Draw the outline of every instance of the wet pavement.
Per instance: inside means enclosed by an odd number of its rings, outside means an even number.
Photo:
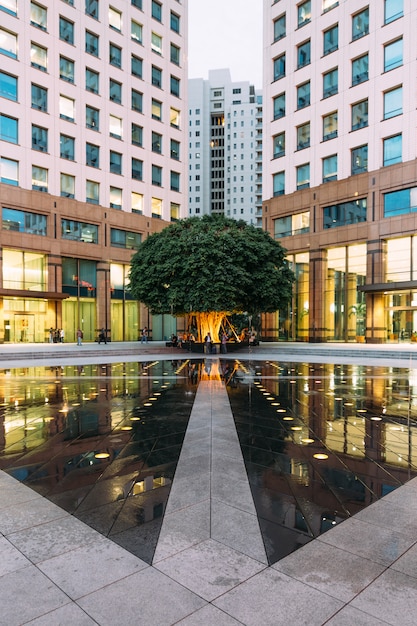
[[[51,472],[42,466],[24,480],[33,479],[32,490],[12,477],[19,455],[0,474],[0,579],[1,623],[8,624],[206,624],[353,624],[414,624],[417,605],[417,551],[416,489],[412,435],[404,440],[404,432],[414,434],[414,370],[402,371],[404,355],[396,352],[388,363],[384,348],[379,351],[372,346],[372,364],[382,367],[379,376],[358,368],[349,352],[339,345],[330,356],[315,349],[319,365],[303,364],[303,354],[293,371],[278,370],[280,361],[295,362],[296,348],[264,344],[257,353],[239,352],[240,366],[234,379],[225,374],[216,356],[209,357],[211,373],[201,370],[198,385],[186,375],[188,399],[170,400],[170,413],[176,415],[174,432],[160,433],[159,442],[167,435],[171,445],[146,450],[147,465],[134,469],[134,475],[124,474],[126,457],[143,459],[125,426],[132,428],[144,417],[142,404],[151,397],[158,398],[150,412],[164,406],[164,391],[156,391],[164,377],[142,374],[158,353],[156,345],[133,349],[134,375],[150,379],[141,392],[131,393],[128,371],[111,377],[112,392],[101,381],[85,402],[96,403],[96,393],[118,398],[113,388],[118,379],[120,398],[129,395],[130,409],[112,417],[111,437],[122,438],[113,471],[105,458],[92,463],[93,471],[104,462],[108,473],[129,483],[136,506],[116,517],[119,537],[129,534],[131,516],[150,515],[159,527],[147,537],[155,546],[154,554],[135,555],[78,519],[70,506],[67,511],[53,503],[53,477],[71,477],[81,469],[83,454],[75,470]],[[284,513],[281,525],[290,533],[289,517],[298,512],[296,538],[308,538],[308,543],[279,561],[270,545],[274,535],[267,512]],[[320,506],[313,510],[304,491],[321,491],[323,471],[314,455],[327,452],[332,473]],[[325,532],[313,533],[325,510],[344,512],[347,519]],[[260,479],[287,485],[285,497],[278,501],[255,488]],[[179,353],[167,353],[162,345],[158,360],[168,357],[165,379],[177,376]],[[84,502],[84,511],[95,509],[90,503],[104,494],[91,492],[89,506],[84,495],[71,493],[72,502]],[[10,346],[0,347],[0,366],[12,366]],[[258,462],[272,442],[282,449],[270,449],[278,463]],[[118,363],[120,346],[113,344],[102,358]],[[78,367],[88,371],[88,359],[97,364],[94,345]],[[256,405],[256,433],[246,411],[250,403]],[[326,420],[320,423],[313,416],[325,399]],[[162,518],[159,495],[170,490]],[[106,410],[92,424],[97,429],[106,424]],[[367,482],[359,471],[366,464],[373,469]],[[286,472],[288,449],[297,461]],[[257,376],[258,360],[271,363]],[[109,505],[120,506],[122,499],[115,493]],[[83,421],[82,410],[78,414],[71,431]],[[82,430],[78,430],[77,445],[85,444]],[[382,420],[385,425],[383,437],[376,434]],[[230,355],[230,374],[237,355]],[[371,360],[362,354],[355,361]],[[348,475],[361,479],[345,482]],[[169,467],[160,475],[153,470]],[[146,536],[136,543],[146,545]],[[69,390],[62,389],[60,401]],[[330,514],[324,521],[332,526]],[[160,449],[163,463],[157,463]]]

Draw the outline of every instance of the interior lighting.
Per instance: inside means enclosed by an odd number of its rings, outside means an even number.
[[[382,417],[378,416],[374,416],[370,418],[372,422],[373,421],[382,421]]]
[[[328,455],[323,453],[318,453],[313,455],[313,458],[320,460],[324,460],[328,459]]]
[[[309,444],[314,443],[314,439],[310,438],[305,438],[301,439],[301,442],[307,444]]]
[[[110,457],[110,454],[107,452],[97,452],[99,453],[95,453],[95,455],[94,455],[96,459],[106,459]]]
[[[132,430],[132,426],[122,426],[121,429],[123,431],[128,431]]]
[[[144,403],[144,406],[152,406],[152,403],[151,402],[148,402]]]

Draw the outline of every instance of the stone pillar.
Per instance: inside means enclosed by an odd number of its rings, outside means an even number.
[[[325,304],[325,300],[327,276],[327,251],[322,249],[310,251],[309,291],[309,341],[316,343],[326,342],[328,332],[326,324]]]
[[[97,273],[96,299],[97,331],[102,328],[106,329],[108,341],[111,339],[111,308],[110,279],[110,266],[109,262],[103,261],[99,261],[97,264],[96,274]]]
[[[381,293],[368,293],[366,296],[366,343],[384,343],[386,340],[386,329],[385,308],[384,295]],[[367,263],[366,280],[368,284],[384,283],[386,273],[385,269],[386,259],[386,242],[379,240],[369,241],[367,245]]]

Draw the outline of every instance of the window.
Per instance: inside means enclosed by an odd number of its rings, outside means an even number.
[[[285,53],[278,57],[273,60],[273,68],[274,76],[273,80],[275,81],[280,79],[281,78],[285,77],[286,67],[286,57]]]
[[[179,34],[180,32],[180,16],[171,11],[170,18],[170,26],[171,30]]]
[[[157,218],[161,218],[162,216],[162,200],[157,198],[152,197],[151,203],[152,217]]]
[[[172,202],[170,204],[170,213],[171,221],[176,221],[180,219],[180,205],[176,203]]]
[[[326,30],[323,34],[323,55],[327,55],[337,50],[338,48],[338,25],[334,25],[334,26]]]
[[[98,20],[99,14],[98,10],[99,4],[98,0],[85,0],[85,13],[90,16]]]
[[[68,198],[75,198],[75,177],[71,175],[62,173],[60,175],[60,196]]]
[[[367,99],[352,105],[351,110],[351,115],[352,121],[351,130],[354,131],[364,127],[368,126],[368,101]]]
[[[18,81],[17,77],[13,76],[2,71],[0,71],[0,97],[2,97],[13,101],[17,101],[17,91]],[[33,109],[33,103],[32,106]]]
[[[151,75],[152,85],[156,86],[160,88],[162,87],[162,71],[161,69],[154,66],[152,66],[151,73]]]
[[[285,191],[285,172],[283,171],[277,173],[273,175],[273,195],[274,197],[282,195],[284,195]]]
[[[156,0],[152,0],[151,9],[152,18],[153,18],[160,22],[162,21],[162,5],[158,2]]]
[[[176,140],[172,139],[170,141],[170,155],[172,159],[179,160],[180,158],[180,142]]]
[[[114,187],[110,187],[110,207],[113,208],[118,209],[122,209],[122,189]]]
[[[384,23],[387,24],[403,16],[403,0],[384,0]]]
[[[310,122],[300,125],[297,129],[297,150],[305,149],[310,146]]]
[[[297,191],[304,188],[308,188],[310,185],[310,164],[308,163],[296,167],[296,171]]]
[[[338,0],[322,0],[322,11],[325,12],[326,12],[332,9],[337,6],[338,6],[339,2]]]
[[[309,40],[297,46],[297,70],[311,63],[311,44]]]
[[[3,249],[3,287],[7,289],[33,291],[47,291],[46,269],[47,265],[46,254],[26,252],[10,249]],[[26,310],[45,312],[47,311],[40,303],[36,305],[32,300],[30,308],[25,306]],[[28,328],[19,335],[22,340],[29,338],[33,341],[32,330],[29,335]],[[35,228],[39,217],[34,214],[32,218],[29,213],[26,213],[26,221],[33,220]]]
[[[138,250],[140,246],[141,242],[142,235],[138,233],[111,228],[110,231],[110,246],[133,250]]]
[[[59,36],[60,40],[70,43],[70,44],[74,44],[74,23],[60,16],[59,21]]]
[[[179,66],[180,64],[180,48],[174,44],[172,42],[170,45],[170,59],[172,63]]]
[[[306,212],[295,214],[274,220],[274,238],[278,239],[282,237],[295,235],[299,234],[308,233],[310,229],[310,212],[306,210]]]
[[[152,165],[152,184],[158,186],[162,186],[162,167],[156,165]]]
[[[384,71],[386,72],[396,68],[403,64],[403,41],[401,37],[395,41],[385,45],[384,48]]]
[[[180,111],[171,107],[170,110],[170,124],[171,126],[176,128],[180,128]]]
[[[109,167],[111,173],[121,175],[122,173],[122,154],[119,153],[111,150],[110,152]]]
[[[86,69],[86,90],[91,93],[98,94],[99,92],[99,73],[91,69],[87,68]]]
[[[366,221],[367,199],[365,198],[355,200],[342,203],[325,207],[323,210],[323,228],[328,229],[351,224],[361,223]]]
[[[16,144],[18,143],[18,120],[0,113],[0,140]]]
[[[44,215],[16,209],[2,207],[2,229],[4,230],[28,233],[46,236],[47,232],[47,217]],[[7,254],[10,251],[6,251]]]
[[[131,5],[134,6],[139,9],[142,10],[142,0],[131,0]]]
[[[99,204],[99,183],[93,181],[87,180],[86,183],[86,202],[91,204],[95,204],[95,205]]]
[[[354,86],[368,80],[369,76],[368,71],[369,61],[369,57],[368,53],[367,53],[353,60],[352,61],[352,86]]]
[[[97,57],[99,56],[99,37],[90,31],[86,31],[85,36],[85,52]]]
[[[311,20],[311,2],[312,1],[308,0],[298,5],[298,27],[300,27],[310,22]]]
[[[162,103],[154,99],[152,99],[152,103],[151,107],[152,111],[152,118],[157,120],[161,120],[162,118]]]
[[[281,157],[285,155],[285,132],[281,132],[273,137],[273,159]]]
[[[47,49],[37,45],[33,43],[31,45],[31,66],[42,71],[47,71]]]
[[[143,195],[136,192],[132,192],[131,195],[131,209],[133,213],[143,214]]]
[[[34,165],[32,167],[32,190],[44,192],[48,192],[48,170],[42,167]]]
[[[156,53],[161,55],[162,53],[162,37],[153,32],[152,31],[151,38],[151,47],[152,51]]]
[[[286,112],[286,110],[285,93],[282,93],[273,98],[273,119],[276,120],[281,118],[285,116]]]
[[[99,131],[99,110],[88,105],[86,105],[86,128],[93,129],[91,130]]]
[[[44,31],[48,30],[47,29],[47,9],[41,6],[34,2],[30,2],[30,21],[31,25]]]
[[[297,110],[303,109],[305,107],[310,105],[310,80],[297,87]]]
[[[132,179],[142,181],[143,179],[143,161],[136,158],[132,158],[131,163],[131,175]]]
[[[109,115],[109,133],[111,137],[118,139],[122,139],[122,119],[113,115]]]
[[[59,108],[60,118],[70,121],[74,121],[75,109],[75,101],[72,99],[65,96],[60,95],[59,100]]]
[[[368,34],[369,34],[369,8],[367,8],[352,16],[352,40],[358,39]]]
[[[333,180],[337,180],[337,155],[332,155],[327,157],[323,158],[322,163],[322,177],[323,183],[325,183]]]
[[[121,68],[122,64],[122,49],[118,46],[110,42],[109,47],[109,63],[114,66],[118,68]]]
[[[403,110],[402,105],[402,94],[403,90],[402,86],[390,90],[384,93],[384,119],[389,119],[398,115],[402,114]]]
[[[274,30],[274,42],[278,41],[286,36],[286,14],[281,15],[281,16],[274,20],[273,24]]]
[[[132,110],[141,113],[143,112],[143,95],[142,93],[137,91],[137,90],[132,89],[131,94],[131,106]]]
[[[74,84],[75,74],[75,66],[74,61],[61,56],[59,60],[60,66],[60,77],[61,79]]]
[[[111,7],[109,7],[108,17],[109,21],[109,27],[114,30],[118,32],[121,32],[122,22],[122,16],[121,12]]]
[[[0,53],[17,60],[17,35],[0,28]],[[33,56],[32,52],[34,43],[32,44],[31,55],[31,59],[33,60]],[[32,67],[33,63],[32,61]]]
[[[389,217],[400,214],[415,213],[417,210],[417,187],[409,188],[384,194],[384,217]]]
[[[122,100],[122,84],[112,79],[110,79],[109,82],[109,96],[110,100],[118,104],[121,104]]]
[[[162,135],[156,132],[152,132],[152,151],[159,154],[162,154]]]
[[[338,134],[338,116],[337,112],[333,112],[323,116],[323,141],[327,141],[331,139],[336,138]]]
[[[0,157],[0,182],[6,184],[17,186],[19,185],[18,171],[19,165],[17,161],[9,159],[5,157]]]
[[[131,71],[132,75],[142,79],[143,73],[143,60],[140,58],[132,54],[131,59]]]
[[[172,171],[170,173],[170,189],[173,191],[179,192],[180,190],[180,175],[178,172]]]
[[[47,112],[48,108],[48,102],[47,98],[48,94],[48,90],[32,83],[31,88],[31,107],[36,110]],[[1,84],[1,76],[0,78],[0,86]]]
[[[352,175],[367,172],[368,162],[368,145],[364,145],[359,147],[352,149],[351,154],[351,171]]]
[[[399,134],[383,140],[383,165],[388,166],[393,164],[402,162],[402,134]]]
[[[142,25],[133,20],[131,20],[131,39],[136,42],[141,44],[142,43],[143,33],[143,29]]]
[[[86,165],[97,168],[99,168],[99,146],[86,142]]]
[[[61,220],[61,237],[64,239],[98,244],[98,226],[96,225],[63,218]]]
[[[0,6],[0,10],[10,14],[11,15],[16,16],[17,14],[17,0],[1,0]]]
[[[326,98],[338,93],[338,70],[337,68],[323,74],[323,98]]]
[[[171,95],[178,97],[180,97],[180,80],[176,77],[172,75],[170,77],[170,91]]]
[[[143,146],[143,127],[140,126],[134,123],[132,123],[131,128],[131,143],[134,145],[141,147]]]

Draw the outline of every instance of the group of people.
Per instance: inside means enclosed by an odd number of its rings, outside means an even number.
[[[172,347],[188,347],[191,343],[195,343],[195,337],[193,333],[192,332],[188,333],[186,333],[186,332],[181,335],[177,336],[174,332],[171,336],[170,341]]]
[[[64,343],[65,333],[63,329],[53,329],[52,326],[49,330],[49,343]]]

